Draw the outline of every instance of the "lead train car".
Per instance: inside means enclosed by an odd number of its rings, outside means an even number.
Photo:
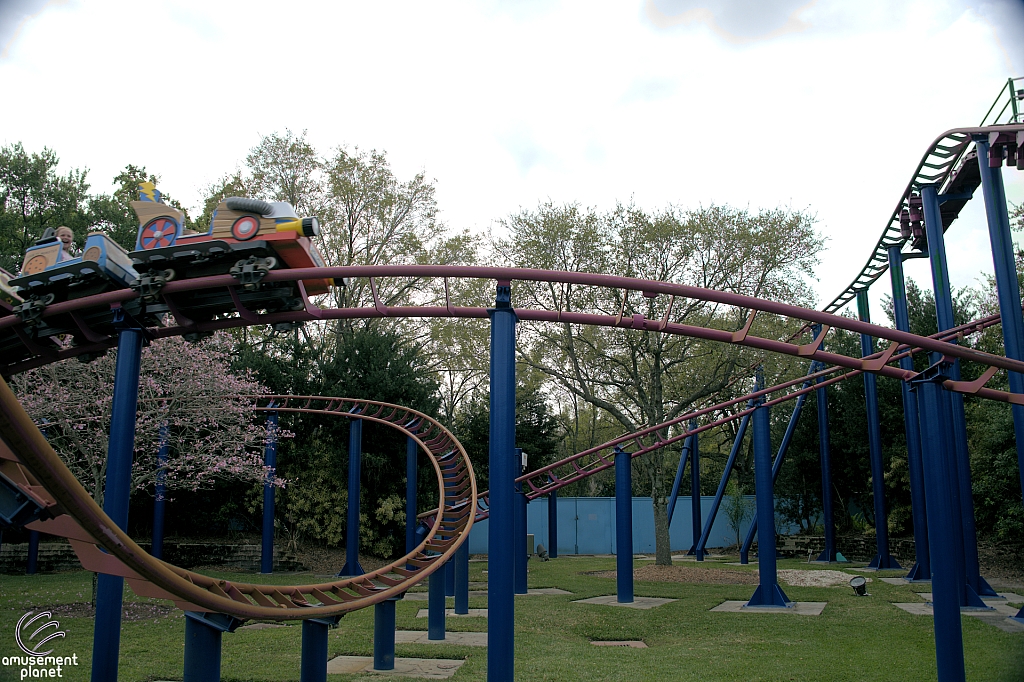
[[[281,267],[294,268],[324,267],[325,263],[312,240],[320,234],[319,221],[315,218],[299,218],[288,202],[271,202],[231,196],[218,203],[207,232],[194,232],[184,229],[184,216],[182,212],[164,203],[160,192],[151,182],[139,184],[140,198],[131,204],[140,221],[135,250],[131,255],[135,268],[142,273],[157,273],[164,268],[171,268],[171,277],[179,279],[224,273],[224,261],[235,263],[238,269],[231,272],[245,281],[241,258],[249,257],[251,268],[266,271]],[[330,278],[302,280],[307,295],[327,294],[334,282]]]

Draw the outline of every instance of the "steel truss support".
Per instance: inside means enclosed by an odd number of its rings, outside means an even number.
[[[931,549],[934,632],[939,682],[964,682],[965,674],[960,610],[964,585],[958,564],[962,562],[962,553],[956,535],[960,510],[955,503],[958,487],[955,475],[955,454],[950,446],[947,427],[948,409],[946,392],[940,383],[948,378],[942,371],[951,369],[949,365],[932,367],[913,381],[913,389],[918,397],[924,461],[924,474],[928,504],[926,509]]]
[[[771,475],[772,485],[777,480],[783,462],[805,402],[806,394],[801,394],[797,400],[781,444],[771,467]],[[746,537],[740,549],[740,564],[747,564],[749,560],[749,551],[758,528],[758,515],[754,519],[751,524]],[[760,378],[754,390],[759,390],[763,386],[763,382]],[[809,381],[804,384],[805,388],[809,385]],[[773,535],[773,547],[774,545],[774,533]]]
[[[489,472],[490,476],[489,513],[488,600],[488,624],[487,679],[491,682],[511,682],[515,679],[514,662],[514,545],[514,481],[520,466],[515,457],[515,334],[517,317],[511,305],[510,282],[498,281],[495,307],[487,312],[491,320],[490,369],[490,392],[489,399],[490,417]]]
[[[771,441],[769,408],[764,406],[762,397],[752,416],[755,466],[756,498],[757,516],[761,529],[758,552],[759,564],[759,585],[744,608],[792,608],[793,604],[781,589],[777,581],[774,494],[773,488],[774,478],[771,454]],[[757,385],[763,386],[763,378],[759,368]]]
[[[1021,314],[1021,296],[1016,272],[1015,255],[1010,229],[1005,192],[1000,164],[994,167],[984,162],[989,156],[989,143],[986,137],[975,137],[987,219],[993,256],[998,298],[1006,357],[1017,360],[1024,360],[1024,319]],[[1024,406],[1012,405],[1012,411],[1022,493],[1024,495]],[[1015,372],[1008,372],[1009,386],[1012,393],[1024,393],[1024,376]],[[1024,620],[1024,608],[1015,618]]]
[[[750,413],[742,417],[717,490],[707,517],[697,545],[698,552],[704,552],[723,497],[742,442],[750,419]],[[753,401],[748,401],[748,409],[753,408]]]
[[[698,425],[697,419],[692,419],[689,424],[690,428],[694,432],[691,437],[691,452],[690,463],[691,485],[691,532],[693,543],[686,555],[694,555],[697,561],[704,561],[704,552],[698,545],[701,534],[702,517],[700,483],[700,461],[699,436],[695,431]]]
[[[183,678],[184,682],[219,682],[221,678],[221,655],[222,633],[231,632],[242,622],[223,613],[213,613],[185,611],[184,673]],[[324,668],[326,674],[326,644],[324,650]],[[303,653],[305,655],[305,636],[304,639]],[[302,682],[307,680],[303,677]]]
[[[272,481],[276,475],[276,460],[278,429],[278,412],[270,412],[267,416],[266,424],[265,463],[267,470],[264,484],[261,563],[261,573],[269,574],[273,572],[274,552],[275,488]]]
[[[869,568],[898,570],[903,568],[889,552],[889,544],[884,479],[884,473],[877,393],[877,381],[875,375],[869,372],[863,373],[868,431],[870,465],[872,474],[872,482],[876,543],[876,554],[868,565]],[[869,299],[867,290],[859,290],[857,294],[858,315],[861,321],[870,323]],[[874,339],[869,335],[861,334],[861,348],[862,358],[874,354]]]
[[[141,353],[144,341],[144,332],[118,307],[114,312],[115,324],[120,325],[114,384],[103,511],[122,529],[127,529],[132,463],[133,459]],[[92,668],[92,682],[104,682],[117,679],[124,578],[100,573],[97,580],[97,589]]]
[[[455,568],[455,558],[454,556],[445,563],[444,567],[445,597],[455,597],[456,591]]]
[[[911,498],[916,560],[906,577],[907,581],[929,581],[931,577],[931,568],[926,509],[926,501],[917,395],[911,389],[907,382],[901,382]],[[888,252],[895,326],[900,331],[910,332],[908,307],[903,270],[903,255],[900,246],[891,246]],[[908,356],[900,359],[900,367],[905,370],[914,370],[913,357]]]
[[[827,387],[821,386],[815,390],[819,436],[819,461],[821,470],[822,488],[823,522],[825,545],[821,554],[816,558],[817,562],[829,563],[838,561],[838,555],[835,536],[834,505],[831,471],[830,440],[830,434],[828,410],[828,396]],[[820,333],[820,326],[816,326],[815,335]],[[817,365],[812,363],[812,374]]]
[[[963,542],[960,550],[963,555],[966,584],[971,588],[968,594],[997,596],[995,590],[980,576],[969,457],[963,395],[955,392],[950,394],[951,413],[956,460],[955,478],[958,482],[960,505],[957,521]],[[940,332],[955,326],[940,209],[940,202],[935,185],[923,185],[921,192],[929,257],[932,273],[938,328]],[[960,380],[960,364],[957,359],[949,369],[950,379]],[[980,599],[970,599],[961,606],[982,606]],[[936,559],[932,552],[932,562]]]
[[[632,603],[634,599],[633,570],[632,511],[632,493],[631,454],[616,446],[615,455],[616,556],[617,576],[617,603]]]
[[[154,558],[162,559],[163,542],[165,533],[166,489],[165,483],[169,444],[168,442],[169,432],[168,425],[165,421],[160,428],[160,445],[157,456],[157,466],[154,501],[152,541],[150,553]]]

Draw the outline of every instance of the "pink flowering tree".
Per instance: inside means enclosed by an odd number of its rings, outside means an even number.
[[[231,336],[220,333],[193,345],[178,338],[160,339],[143,348],[132,481],[134,490],[153,489],[159,470],[157,458],[163,436],[167,437],[168,455],[163,471],[166,491],[208,489],[218,478],[257,482],[264,481],[263,450],[266,434],[264,422],[252,413],[253,400],[245,398],[268,390],[249,376],[230,372]],[[46,433],[50,443],[98,503],[102,504],[115,369],[116,351],[84,365],[71,358],[14,376],[14,388],[27,412]],[[284,486],[284,480],[274,477],[274,484]],[[279,430],[278,437],[291,435]]]

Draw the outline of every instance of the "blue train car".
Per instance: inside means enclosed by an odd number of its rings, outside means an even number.
[[[81,256],[69,258],[62,256],[62,244],[49,227],[43,237],[26,250],[21,275],[10,279],[9,284],[19,288],[22,295],[45,294],[54,289],[89,283],[107,288],[122,288],[130,286],[138,277],[128,253],[109,237],[100,233],[91,233],[87,237]],[[88,286],[88,293],[95,293],[95,286]]]

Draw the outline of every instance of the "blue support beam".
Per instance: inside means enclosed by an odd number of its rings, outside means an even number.
[[[141,354],[144,341],[144,332],[119,307],[114,310],[114,323],[119,329],[118,348],[116,362],[103,508],[112,521],[123,530],[127,530],[131,476],[134,447]],[[100,574],[97,579],[97,592],[91,677],[94,682],[104,682],[117,679],[123,591],[123,577]]]
[[[358,560],[359,546],[359,531],[361,467],[362,419],[351,419],[349,436],[348,497],[346,528],[346,562],[338,576],[356,576],[365,573]]]
[[[750,420],[749,412],[742,417],[717,490],[698,542],[697,549],[701,552],[705,551],[706,544],[710,538],[710,534],[727,487],[728,481]],[[748,409],[753,408],[753,401],[748,401]]]
[[[758,553],[759,563],[759,585],[744,608],[792,608],[793,604],[778,585],[777,577],[774,497],[774,474],[772,462],[769,407],[764,406],[762,397],[752,416],[755,470],[757,519],[760,527],[764,529],[760,534]],[[763,385],[763,377],[759,368],[757,386]]]
[[[30,530],[29,535],[28,552],[26,570],[26,575],[33,575],[37,573],[38,567],[38,554],[40,535],[39,531],[34,530]]]
[[[444,640],[446,628],[446,605],[444,572],[443,568],[431,574],[428,579],[428,640]]]
[[[931,581],[931,568],[926,509],[926,501],[917,397],[907,382],[901,382],[904,413],[904,424],[907,446],[908,466],[916,560],[906,577],[908,581]],[[901,245],[888,248],[888,254],[895,326],[899,331],[910,332],[908,305],[903,270],[903,257]],[[900,359],[900,367],[905,370],[914,370],[913,358],[908,356]]]
[[[455,559],[455,588],[454,612],[458,615],[468,615],[469,611],[469,542],[467,537],[456,552]]]
[[[275,487],[272,482],[276,476],[276,461],[278,430],[278,412],[270,412],[267,417],[266,424],[265,463],[267,471],[264,483],[262,531],[261,566],[261,573],[268,574],[273,572],[274,548]]]
[[[889,544],[884,479],[884,472],[877,393],[877,379],[873,373],[863,372],[868,431],[870,466],[872,474],[872,484],[876,542],[876,554],[867,567],[882,570],[903,568],[889,552]],[[857,294],[858,316],[861,321],[870,323],[870,314],[868,294],[867,290],[859,290]],[[861,346],[862,358],[874,354],[874,339],[869,335],[861,334]]]
[[[220,682],[222,634],[224,630],[210,624],[203,619],[194,617],[194,612],[185,611],[185,620],[184,671],[183,682]]]
[[[514,658],[514,548],[510,541],[514,539],[514,481],[518,467],[515,461],[515,336],[517,317],[511,305],[510,282],[498,281],[495,308],[488,311],[491,322],[489,406],[490,410],[489,453],[490,492],[489,547],[487,679],[491,682],[511,682],[515,679]]]
[[[701,518],[700,463],[699,434],[695,432],[698,425],[697,420],[690,420],[690,429],[694,432],[692,436],[690,464],[691,478],[691,531],[693,543],[687,554],[694,554],[697,561],[704,561],[704,555],[703,550],[698,545],[701,533]]]
[[[634,599],[633,569],[632,510],[632,493],[631,454],[615,446],[615,485],[616,537],[617,595],[617,603],[632,603]]]
[[[527,544],[527,508],[528,502],[522,482],[515,482],[514,487],[515,491],[514,548],[515,573],[514,580],[514,594],[528,594],[527,569],[528,565]],[[522,472],[523,449],[515,447],[515,457],[516,461],[515,476],[518,477]]]
[[[162,553],[165,530],[166,494],[166,468],[169,451],[169,428],[166,422],[160,426],[160,444],[157,456],[157,466],[154,503],[152,541],[150,554],[155,558],[163,559]]]
[[[821,386],[815,390],[819,433],[819,459],[821,471],[822,489],[823,523],[825,543],[824,549],[814,561],[830,563],[838,561],[838,553],[836,543],[833,490],[831,473],[830,434],[828,408],[828,396],[827,387]],[[821,325],[815,325],[816,329],[815,334],[821,334]],[[817,366],[811,366],[813,371]],[[820,378],[817,383],[821,382]]]
[[[380,671],[394,670],[395,664],[396,599],[389,599],[375,604],[374,613],[373,669]]]
[[[327,678],[328,650],[328,638],[329,630],[335,627],[342,616],[308,619],[302,621],[302,638],[300,668],[300,682],[326,682]]]
[[[685,469],[688,462],[692,447],[693,435],[685,437],[681,452],[681,455],[677,470],[667,504],[667,523],[670,528],[676,504],[681,487],[682,482]]]
[[[959,486],[960,512],[957,522],[960,527],[959,533],[963,539],[962,548],[966,583],[978,595],[996,596],[996,591],[980,576],[968,446],[966,432],[966,420],[962,393],[952,393],[949,397],[951,410],[956,462],[955,478]],[[938,330],[944,331],[955,326],[953,311],[951,285],[949,280],[939,199],[936,185],[925,185],[920,187],[929,257],[932,273]],[[956,360],[949,371],[952,380],[960,380],[960,364]]]
[[[406,534],[405,549],[406,553],[412,552],[418,544],[416,530],[417,524],[418,456],[419,449],[416,440],[409,436],[407,440],[406,463]]]
[[[557,504],[558,499],[557,490],[552,490],[548,495],[548,554],[550,559],[554,559],[558,557],[557,546],[558,548],[557,529],[558,525]]]
[[[1002,175],[1002,165],[986,164],[990,149],[988,139],[983,136],[975,138],[977,149],[985,207],[992,251],[1006,357],[1017,360],[1024,360],[1024,318],[1021,314],[1021,299],[1016,270],[1014,246],[1012,240]],[[1024,405],[1013,405],[1012,410],[1021,488],[1024,495]],[[1024,393],[1024,375],[1011,371],[1008,376],[1010,391],[1014,393]],[[1024,609],[1015,618],[1024,619]]]
[[[454,556],[445,563],[444,571],[445,581],[445,597],[455,597],[456,593],[456,583],[455,572],[456,568],[455,563],[455,558]]]
[[[772,485],[777,480],[783,462],[805,402],[806,394],[802,394],[798,397],[787,428],[771,469],[771,475]],[[756,515],[740,548],[740,563],[746,565],[749,561],[749,552],[758,527],[758,518]],[[754,390],[760,390],[763,384],[757,383]],[[805,387],[809,384],[805,382]]]
[[[920,408],[920,428],[923,444],[925,482],[927,490],[927,513],[932,566],[932,597],[937,666],[939,682],[965,682],[965,675],[960,606],[959,568],[954,564],[963,556],[955,536],[960,509],[951,504],[951,493],[958,488],[950,462],[955,456],[949,451],[946,425],[945,390],[940,383],[949,377],[941,373],[949,366],[934,366],[912,382]]]

